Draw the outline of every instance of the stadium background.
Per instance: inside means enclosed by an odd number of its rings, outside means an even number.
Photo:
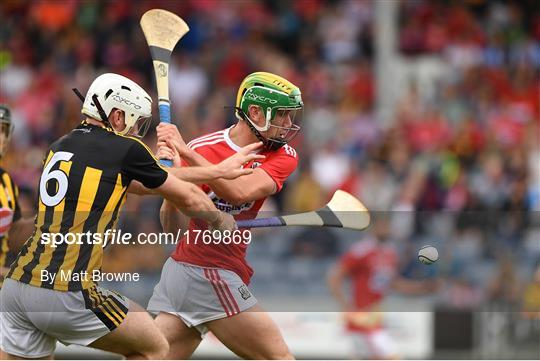
[[[540,236],[540,74],[540,9],[537,1],[316,1],[126,1],[3,1],[0,6],[0,102],[11,105],[16,129],[9,153],[2,163],[22,189],[22,208],[32,214],[42,158],[47,145],[79,123],[80,102],[70,90],[77,86],[84,94],[96,74],[115,71],[139,82],[156,100],[150,56],[138,22],[143,11],[155,7],[171,10],[184,18],[192,29],[175,49],[170,77],[172,109],[185,140],[232,124],[234,117],[224,106],[233,105],[238,85],[245,75],[258,69],[280,74],[301,87],[306,105],[300,134],[293,142],[300,155],[300,166],[282,192],[265,205],[266,212],[309,210],[324,204],[335,189],[342,188],[356,195],[374,212],[390,212],[393,236],[401,250],[402,275],[413,278],[441,278],[444,284],[436,294],[416,299],[391,294],[386,310],[392,311],[387,321],[405,356],[419,358],[471,357],[482,358],[539,358],[539,286]],[[272,232],[258,231],[248,256],[256,271],[252,287],[264,307],[275,312],[294,353],[306,357],[348,357],[338,314],[318,312],[336,311],[324,282],[326,270],[361,234],[328,230],[287,229]],[[143,283],[110,285],[145,305],[159,276],[162,264],[173,246],[113,246],[107,253],[103,270],[113,272],[142,272]],[[118,227],[131,233],[159,231],[159,199],[130,197]],[[427,243],[438,246],[442,260],[431,268],[416,262],[416,249]],[[228,357],[210,339],[198,356]],[[78,350],[63,349],[64,355],[76,357]],[[144,141],[152,147],[156,141],[151,133]]]

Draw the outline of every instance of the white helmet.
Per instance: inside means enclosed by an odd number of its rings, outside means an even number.
[[[89,117],[100,120],[107,121],[100,115],[100,111],[93,100],[95,95],[99,104],[104,112],[107,118],[114,108],[124,111],[126,128],[118,133],[123,135],[127,134],[142,137],[146,132],[150,123],[152,100],[148,93],[141,87],[131,80],[121,75],[110,73],[106,73],[96,78],[89,88],[84,101],[81,113]]]

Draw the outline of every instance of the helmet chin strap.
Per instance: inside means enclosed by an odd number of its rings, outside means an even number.
[[[274,151],[280,148],[286,144],[286,142],[275,139],[269,138],[264,137],[260,132],[252,123],[242,109],[237,107],[234,107],[241,116],[242,120],[246,123],[252,132],[257,138],[257,139],[263,143],[264,149]]]
[[[100,103],[96,94],[95,93],[92,97],[92,101],[93,101],[97,109],[103,123],[108,127],[109,127],[114,130],[111,123],[109,121],[107,116]],[[77,88],[72,88],[73,91],[82,102],[84,103],[85,98],[83,96]]]
[[[94,103],[103,122],[107,124],[111,125],[106,114],[101,105],[98,99],[97,93],[92,96],[92,99]]]

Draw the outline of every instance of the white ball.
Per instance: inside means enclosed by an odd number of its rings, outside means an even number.
[[[434,247],[430,245],[424,245],[418,252],[418,260],[422,263],[428,265],[432,264],[437,261],[439,257],[438,250]]]

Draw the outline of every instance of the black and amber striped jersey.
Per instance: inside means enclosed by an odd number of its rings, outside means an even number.
[[[9,226],[14,222],[18,221],[21,217],[21,211],[18,202],[19,191],[18,188],[9,175],[4,169],[0,168],[0,238],[0,267],[6,267],[10,265],[14,258],[13,254],[9,249],[8,239]],[[3,282],[3,277],[0,277],[0,287]]]
[[[36,217],[36,229],[34,235],[23,247],[8,273],[8,277],[18,281],[40,287],[63,291],[76,291],[92,287],[95,283],[92,278],[94,271],[101,269],[103,253],[103,243],[95,243],[96,234],[104,235],[105,231],[114,227],[120,210],[125,200],[128,185],[133,179],[141,182],[146,188],[156,188],[163,184],[167,177],[167,172],[161,168],[149,149],[141,142],[134,138],[121,136],[110,129],[83,122],[68,134],[53,143],[45,158],[39,186],[38,213]]]

